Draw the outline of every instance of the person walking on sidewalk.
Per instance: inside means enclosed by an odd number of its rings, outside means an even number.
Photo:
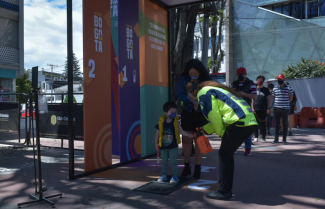
[[[271,143],[278,143],[279,141],[279,131],[280,121],[282,118],[283,138],[283,144],[288,144],[287,139],[286,141],[288,126],[288,117],[290,108],[290,104],[289,104],[293,99],[293,89],[289,86],[284,83],[285,79],[285,77],[282,73],[277,76],[278,85],[273,89],[272,96],[273,96],[275,101],[274,106],[275,129],[275,138],[273,142]]]
[[[254,112],[259,126],[260,127],[255,130],[254,136],[255,135],[253,142],[258,142],[258,132],[259,128],[262,136],[262,142],[265,143],[266,141],[266,117],[270,110],[270,92],[267,88],[263,86],[265,80],[265,76],[259,75],[256,79],[258,85],[257,88],[257,98],[254,100],[253,98],[251,104],[253,112]]]
[[[274,100],[273,96],[268,97],[270,98],[270,106],[269,110],[270,109],[268,114],[267,115],[267,135],[270,136],[271,136],[271,134],[270,130],[272,126],[272,121],[274,125],[275,124],[274,119],[274,113],[273,115],[274,107]],[[270,92],[271,95],[274,88],[274,84],[270,83],[268,86],[268,88]]]
[[[234,81],[231,85],[231,87],[235,89],[235,91],[237,91],[239,95],[241,95],[246,102],[250,105],[252,99],[256,99],[257,98],[256,91],[256,87],[253,81],[248,78],[247,77],[247,73],[245,68],[243,67],[241,67],[236,70],[237,77],[238,79]],[[249,137],[245,140],[245,150],[244,155],[247,156],[251,155],[251,136],[247,136]]]
[[[193,100],[197,100],[200,104],[203,114],[208,120],[210,122],[199,128],[205,134],[210,134],[215,133],[221,137],[221,144],[219,150],[219,189],[216,191],[212,191],[206,194],[206,197],[211,199],[226,200],[230,199],[232,196],[232,192],[234,173],[234,153],[238,148],[254,131],[257,127],[256,119],[250,105],[243,99],[241,94],[226,86],[214,81],[207,81],[197,86],[193,85],[188,94]]]
[[[193,134],[186,133],[181,127],[179,123],[179,118],[180,117],[176,116],[177,110],[177,105],[173,102],[166,102],[163,106],[164,116],[160,117],[159,123],[154,127],[157,129],[155,139],[155,147],[158,151],[158,146],[160,147],[161,159],[162,159],[161,170],[161,177],[156,181],[161,182],[167,181],[167,175],[168,161],[169,159],[172,167],[172,176],[169,183],[176,183],[179,181],[178,174],[178,167],[177,158],[178,146],[181,142],[180,138],[180,134],[181,134],[190,138],[194,138]]]

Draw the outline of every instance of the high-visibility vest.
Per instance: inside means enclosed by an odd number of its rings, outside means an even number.
[[[236,123],[236,126],[241,127],[257,125],[257,121],[253,112],[250,105],[242,98],[237,97],[228,91],[224,89],[210,86],[206,86],[199,91],[197,95],[199,102],[201,106],[203,115],[205,116],[210,123],[206,124],[203,128],[208,134],[215,133],[222,137],[227,127],[232,124]]]

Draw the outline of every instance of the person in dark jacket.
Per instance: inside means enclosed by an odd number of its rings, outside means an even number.
[[[255,131],[254,135],[255,135],[253,142],[258,142],[258,131],[259,129],[262,136],[262,142],[265,143],[266,141],[266,117],[267,115],[270,111],[270,92],[267,88],[263,86],[265,80],[265,76],[259,75],[256,79],[258,85],[257,88],[257,98],[256,100],[252,99],[252,107],[253,111],[255,114],[259,127]]]
[[[206,119],[203,115],[198,102],[189,98],[187,94],[187,90],[186,87],[189,82],[196,79],[200,82],[211,80],[210,79],[208,71],[204,66],[201,61],[197,59],[193,59],[188,61],[178,83],[177,96],[181,102],[182,106],[181,121],[181,125],[182,129],[190,134],[195,133],[197,127],[200,127],[208,123]],[[181,176],[187,176],[191,174],[190,159],[192,149],[192,145],[193,139],[190,138],[183,135],[182,138],[182,143],[184,159],[184,164],[185,166]],[[193,177],[199,179],[201,172],[201,166],[202,154],[197,145],[195,138],[195,166],[194,173]]]
[[[256,99],[257,98],[257,94],[256,87],[253,81],[248,78],[247,77],[247,73],[245,68],[241,67],[236,70],[237,76],[238,79],[233,82],[231,86],[233,88],[237,91],[239,95],[241,95],[246,102],[250,105],[252,99]],[[245,151],[244,155],[247,156],[251,155],[251,136],[249,136],[245,141]]]

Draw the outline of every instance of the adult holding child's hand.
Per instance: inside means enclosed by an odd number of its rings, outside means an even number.
[[[208,122],[203,115],[198,102],[188,97],[186,87],[189,82],[193,82],[193,83],[206,81],[211,80],[208,71],[204,66],[201,61],[197,59],[193,59],[188,61],[178,83],[177,96],[180,101],[181,101],[182,105],[181,122],[181,126],[183,130],[190,134],[194,134],[197,127],[201,127]],[[192,139],[184,135],[182,137],[182,143],[184,159],[184,164],[185,166],[181,176],[187,176],[191,174],[190,159],[192,148]],[[202,153],[200,151],[195,138],[195,168],[193,178],[200,178],[201,168]]]

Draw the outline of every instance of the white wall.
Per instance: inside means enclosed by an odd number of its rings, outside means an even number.
[[[284,82],[289,82],[290,86],[292,87],[296,94],[297,100],[297,112],[300,112],[302,107],[325,107],[325,99],[324,95],[325,87],[324,89],[325,83],[325,77],[316,77],[318,78],[313,78],[293,79],[289,79]],[[272,82],[275,86],[278,85],[276,80]]]

